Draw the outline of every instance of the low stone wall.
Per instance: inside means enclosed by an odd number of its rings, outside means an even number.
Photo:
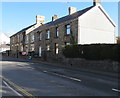
[[[78,67],[79,68],[90,69],[98,71],[113,72],[120,72],[120,63],[115,61],[105,60],[102,61],[88,60],[77,58],[67,58],[63,60],[63,63],[67,65],[68,66],[72,66],[77,68]]]
[[[102,61],[96,60],[89,60],[78,58],[66,58],[62,55],[58,55],[50,56],[52,55],[47,55],[47,58],[46,59],[38,57],[33,57],[32,60],[35,61],[33,60],[38,61],[43,61],[48,62],[61,64],[61,66],[65,66],[70,67],[68,66],[78,68],[85,69],[89,70],[89,69],[97,71],[109,72],[113,72],[115,73],[119,72],[120,74],[120,62],[113,61],[109,60],[100,60]],[[20,56],[19,54],[18,58],[27,59],[28,59],[28,56]],[[13,57],[17,58],[18,57],[14,54],[10,54],[11,57]]]
[[[47,61],[49,62],[58,63],[62,65],[60,66],[66,66],[70,67],[68,66],[78,68],[85,69],[89,70],[89,69],[97,71],[112,72],[116,72],[114,73],[119,72],[120,72],[120,62],[108,60],[88,60],[81,58],[83,59],[79,58],[66,58],[62,55],[58,54],[60,55],[53,55],[55,56],[47,55]]]

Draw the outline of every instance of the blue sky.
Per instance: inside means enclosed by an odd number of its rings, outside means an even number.
[[[46,23],[50,21],[51,21],[53,15],[56,14],[57,14],[59,18],[63,16],[69,15],[68,14],[68,8],[69,6],[76,7],[78,11],[84,8],[88,7],[92,5],[92,2],[68,2],[70,3],[64,2],[2,2],[2,30],[0,30],[0,32],[6,33],[9,37],[10,36],[15,33],[24,28],[35,23],[35,17],[36,15],[40,15],[45,16],[45,21]],[[118,2],[102,2],[102,5],[103,7],[109,15],[112,18],[116,25],[118,25]],[[118,30],[116,30],[116,37],[118,34]]]

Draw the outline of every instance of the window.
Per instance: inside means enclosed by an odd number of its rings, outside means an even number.
[[[23,47],[22,44],[20,48],[22,49],[20,49],[22,53],[23,49]]]
[[[51,50],[50,49],[50,45],[47,45],[47,51]]]
[[[39,47],[39,57],[43,56],[42,55],[42,49],[40,45]]]
[[[17,40],[18,38],[18,43],[19,41],[19,34]]]
[[[10,38],[10,42],[13,43],[13,38]]]
[[[46,34],[47,32],[46,36],[46,39],[50,39],[50,30],[47,30]]]
[[[65,26],[66,28],[66,35],[69,35],[71,33],[70,29],[70,25],[69,24]]]
[[[26,36],[26,42],[28,42],[28,36]]]
[[[31,44],[31,51],[34,51],[34,44]]]
[[[32,41],[34,41],[34,35],[32,35]]]
[[[3,43],[4,44],[6,44],[5,40]]]
[[[41,41],[42,39],[42,31],[39,36],[40,38]]]
[[[70,43],[69,42],[65,42],[65,45],[70,45]]]
[[[58,49],[58,44],[55,43],[55,54],[58,54],[59,50]]]
[[[58,37],[59,35],[59,29],[60,28],[56,27],[56,32],[55,37]]]
[[[24,40],[23,39],[23,35],[20,35],[20,41]]]
[[[14,44],[15,40],[14,37],[12,39]]]

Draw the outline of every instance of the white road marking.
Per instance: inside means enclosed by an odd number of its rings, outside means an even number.
[[[23,95],[19,93],[12,88],[3,80],[3,83],[15,93],[19,96],[23,96]]]
[[[112,90],[118,92],[120,92],[120,90],[118,90],[113,88]]]
[[[63,75],[51,72],[45,71],[45,70],[42,72],[49,73],[62,77],[73,80],[80,82],[81,82],[81,80],[76,78]]]
[[[31,63],[29,64],[33,64],[35,63]]]
[[[48,71],[44,71],[42,72],[46,72]]]
[[[62,75],[55,73],[54,72],[55,75],[66,78],[77,81],[81,82],[81,80],[76,78],[63,75]]]

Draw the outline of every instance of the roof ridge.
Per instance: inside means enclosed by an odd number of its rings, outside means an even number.
[[[63,17],[56,19],[58,20],[52,21],[51,21],[42,25],[35,29],[36,30],[37,29],[48,25],[48,26],[52,24],[53,25],[57,24],[57,22],[63,19],[64,20],[66,21],[63,21],[63,22],[71,20],[76,18],[80,16],[95,6],[91,6],[86,8],[85,8],[74,13],[70,15],[67,15]],[[71,19],[67,20],[64,18],[68,18],[66,17],[71,17]],[[72,17],[73,16],[75,17]]]
[[[87,9],[90,9],[95,6],[91,6],[86,8],[85,8],[74,13],[70,15],[67,15],[57,19],[57,20],[53,21],[51,21],[42,25],[40,26],[42,26],[49,23],[54,22],[58,20],[69,16],[71,16],[79,12],[83,11]]]
[[[11,37],[15,35],[28,29],[35,25],[36,24],[33,24],[29,26],[22,29],[16,33],[9,37]]]
[[[80,16],[89,10],[93,7],[95,6],[91,6],[86,8],[85,8],[74,13],[70,15],[67,15],[63,17],[56,19],[58,20],[48,22],[44,24],[33,30],[33,31],[39,28],[41,28],[45,26],[54,25],[61,23],[61,19],[62,20],[64,20],[62,22],[65,22],[76,18]],[[25,28],[24,28],[11,36],[9,37],[11,37],[17,34],[26,30],[35,25],[36,24],[34,24],[29,26]]]

